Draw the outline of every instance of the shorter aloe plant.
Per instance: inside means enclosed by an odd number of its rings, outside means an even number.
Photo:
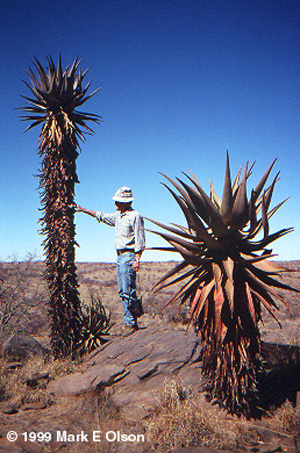
[[[82,353],[88,353],[92,351],[108,341],[104,337],[109,335],[109,331],[112,326],[109,326],[110,318],[105,309],[100,299],[91,296],[91,302],[89,305],[83,303],[80,309],[78,318],[79,318],[80,331],[77,348],[77,352]]]
[[[275,185],[278,180],[279,172],[265,190],[264,188],[275,161],[269,167],[251,193],[250,200],[247,196],[246,184],[252,172],[253,164],[248,170],[248,163],[241,178],[241,168],[232,184],[231,179],[228,153],[222,201],[218,198],[211,183],[210,197],[205,192],[193,174],[186,175],[192,186],[179,179],[175,181],[164,175],[167,180],[174,186],[178,193],[164,184],[179,205],[186,219],[187,226],[167,225],[148,219],[168,232],[155,232],[169,243],[169,247],[156,247],[155,249],[179,253],[184,260],[163,277],[153,288],[157,291],[176,283],[182,283],[180,288],[169,301],[167,306],[180,299],[180,304],[190,303],[190,320],[199,334],[202,342],[202,371],[207,379],[207,395],[209,400],[226,408],[230,413],[251,415],[257,389],[259,363],[257,359],[261,344],[258,324],[262,319],[262,306],[277,320],[274,311],[278,309],[275,299],[284,302],[284,298],[277,292],[278,288],[300,292],[280,281],[276,278],[289,270],[269,260],[274,256],[268,247],[274,241],[292,231],[292,228],[283,229],[271,235],[269,231],[269,220],[286,200],[271,209],[270,205]],[[260,232],[262,237],[257,239]]]

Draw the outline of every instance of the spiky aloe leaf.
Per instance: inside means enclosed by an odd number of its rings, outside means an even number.
[[[248,200],[246,184],[253,170],[253,164],[248,170],[248,163],[240,180],[241,168],[232,185],[229,162],[229,155],[227,155],[223,195],[220,201],[211,184],[211,198],[206,194],[193,174],[187,177],[193,184],[193,188],[179,178],[175,181],[165,176],[179,194],[164,184],[180,207],[187,222],[187,228],[182,226],[168,226],[156,221],[154,223],[169,233],[154,231],[169,243],[167,250],[179,253],[184,260],[161,279],[154,287],[155,292],[176,283],[182,285],[167,303],[168,305],[180,299],[180,304],[190,301],[190,319],[201,338],[203,348],[202,357],[203,364],[202,371],[207,378],[207,395],[210,400],[218,403],[232,413],[250,416],[253,408],[257,383],[257,355],[260,351],[260,342],[259,323],[262,319],[262,305],[277,320],[275,312],[278,308],[276,301],[285,302],[278,290],[300,291],[280,281],[279,277],[285,272],[294,272],[269,260],[274,256],[271,249],[267,248],[271,243],[294,229],[288,228],[270,234],[269,219],[278,210],[282,203],[270,210],[271,201],[275,185],[278,180],[278,173],[269,187],[265,187],[275,161],[269,167],[259,181]],[[163,246],[155,249],[164,250]]]
[[[226,167],[224,183],[223,193],[221,205],[221,215],[224,222],[225,222],[227,226],[230,222],[232,214],[233,202],[234,200],[232,190],[231,176],[230,169],[229,158],[229,154],[227,150],[227,156]]]
[[[247,197],[246,189],[247,171],[247,166],[246,166],[242,180],[238,187],[232,210],[230,225],[231,229],[242,230],[249,221],[249,205]]]

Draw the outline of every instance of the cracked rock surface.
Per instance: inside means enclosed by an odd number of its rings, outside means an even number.
[[[192,330],[173,330],[169,327],[153,325],[145,329],[141,329],[126,337],[115,337],[110,341],[88,355],[85,359],[79,372],[64,377],[49,383],[47,388],[56,396],[67,396],[78,395],[95,388],[110,387],[115,403],[123,410],[130,411],[133,416],[142,416],[154,407],[156,402],[155,393],[162,387],[167,377],[177,377],[182,380],[183,385],[192,386],[194,390],[201,390],[201,363],[198,359],[201,349],[198,338]]]

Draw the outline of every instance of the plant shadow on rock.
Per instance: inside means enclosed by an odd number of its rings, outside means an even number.
[[[260,419],[274,411],[283,405],[288,400],[295,409],[297,402],[297,392],[300,392],[300,347],[294,345],[280,344],[265,342],[261,342],[261,353],[257,359],[257,379],[256,388],[250,390],[247,397],[249,405],[251,409],[246,419]],[[209,400],[209,387],[207,387],[208,392],[206,396]],[[216,401],[212,404],[218,404]],[[235,414],[239,416],[242,414]]]
[[[258,389],[258,400],[253,416],[260,417],[270,410],[273,410],[279,407],[288,399],[295,408],[297,401],[297,392],[300,391],[300,350],[299,346],[262,342],[261,355],[263,359],[263,371],[259,373],[257,391]]]

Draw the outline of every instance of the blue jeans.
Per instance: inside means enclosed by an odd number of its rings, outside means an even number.
[[[130,325],[136,325],[136,320],[130,311],[129,307],[132,301],[136,300],[137,297],[136,292],[136,273],[133,268],[133,264],[135,259],[135,253],[131,251],[120,254],[117,259],[117,275],[119,291],[119,295],[122,299],[123,309],[123,320],[125,324]]]

